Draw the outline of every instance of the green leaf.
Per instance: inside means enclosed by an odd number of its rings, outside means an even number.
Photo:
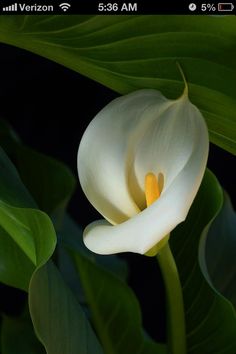
[[[17,171],[0,146],[0,167],[1,171],[0,176],[0,203],[6,203],[15,207],[20,207],[37,208],[36,204],[26,188],[21,181]]]
[[[45,347],[48,354],[103,354],[102,350],[82,310],[69,289],[65,284],[60,274],[52,262],[49,262],[34,272],[30,285],[29,300],[30,311],[35,330],[39,338]]]
[[[105,354],[120,354],[124,353],[145,354],[163,354],[167,353],[164,345],[154,343],[151,339],[147,337],[143,331],[142,326],[141,314],[138,302],[133,292],[123,281],[101,266],[93,262],[80,254],[71,251],[73,255],[80,277],[85,294],[91,313],[93,323],[103,347]]]
[[[0,226],[0,281],[8,285],[16,287],[27,291],[30,279],[35,267],[34,265],[27,256],[5,230]]]
[[[64,279],[67,284],[71,289],[78,300],[82,305],[86,306],[87,304],[86,298],[84,293],[79,275],[77,271],[74,263],[68,252],[68,249],[72,249],[78,253],[83,255],[89,260],[94,263],[96,262],[101,265],[102,265],[121,279],[125,281],[128,275],[128,268],[126,262],[117,256],[113,255],[103,256],[97,255],[88,250],[83,243],[82,228],[78,226],[72,218],[66,213],[61,230],[58,234],[57,255],[57,263],[60,271]]]
[[[74,191],[76,182],[74,176],[66,165],[50,157],[35,151],[32,149],[21,144],[19,139],[16,134],[8,123],[0,119],[0,137],[2,146],[5,150],[15,162],[22,181],[33,197],[40,209],[50,215],[53,219],[54,223],[57,228],[60,228],[66,207]]]
[[[69,169],[62,163],[50,157],[37,152],[27,147],[18,144],[16,151],[17,165],[22,180],[36,201],[40,209],[44,211],[51,216],[58,227],[61,225],[65,210],[75,188],[75,178]]]
[[[126,277],[127,272],[122,261],[114,256],[104,256],[104,260],[101,262],[102,257],[94,255],[83,246],[81,229],[68,216],[59,240],[59,244],[68,250],[74,260],[79,276],[80,282],[86,298],[82,300],[88,304],[94,326],[97,332],[105,353],[108,354],[121,354],[125,353],[144,354],[166,354],[166,350],[165,346],[154,342],[146,336],[142,329],[141,314],[138,302],[133,292],[124,281]]]
[[[223,207],[219,214],[211,226],[209,231],[203,239],[200,245],[200,256],[201,266],[205,273],[204,273],[211,285],[218,291],[231,301],[235,308],[236,309],[236,254],[236,215],[232,207],[229,197],[225,193]]]
[[[27,291],[30,278],[34,269],[47,261],[53,253],[56,242],[56,237],[54,229],[50,219],[46,214],[34,208],[36,207],[35,203],[30,195],[22,183],[15,168],[5,154],[0,148],[0,164],[1,168],[0,181],[0,274],[0,280],[6,284],[20,288]]]
[[[223,194],[218,182],[212,173],[207,170],[198,194],[191,208],[186,221],[176,228],[171,235],[170,242],[171,248],[174,254],[182,283],[186,318],[187,334],[188,354],[236,354],[236,314],[231,303],[212,287],[206,274],[202,270],[201,266],[202,262],[199,253],[199,241],[205,237],[211,223],[221,209],[223,200]]]
[[[92,261],[96,262],[101,265],[107,268],[122,280],[126,280],[128,275],[128,268],[126,262],[122,259],[117,256],[113,255],[100,256],[92,252],[86,248],[83,242],[83,232],[81,227],[75,223],[75,221],[66,213],[63,223],[62,227],[58,235],[59,247],[60,245],[65,248],[69,247],[69,248],[74,250],[83,255]]]
[[[41,344],[38,341],[34,333],[32,324],[28,318],[23,317],[17,318],[13,318],[4,316],[2,321],[1,332],[1,353],[4,354],[45,354],[45,351]]]
[[[61,64],[93,79],[122,94],[141,88],[154,88],[159,90],[169,98],[177,98],[183,90],[183,82],[175,61],[179,62],[186,76],[189,85],[190,99],[202,112],[207,122],[209,128],[211,141],[232,153],[236,154],[236,122],[235,118],[236,104],[236,24],[234,16],[103,16],[66,16],[1,16],[0,21],[0,41],[26,49]]]

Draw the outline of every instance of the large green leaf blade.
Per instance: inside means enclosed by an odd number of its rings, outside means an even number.
[[[31,275],[34,270],[49,259],[53,253],[56,243],[56,235],[51,221],[46,214],[36,209],[18,208],[0,204],[0,227],[1,261],[0,280],[9,285],[17,287],[27,291]]]
[[[75,252],[82,255],[92,263],[97,263],[108,269],[118,277],[125,281],[127,277],[128,273],[128,268],[126,262],[120,258],[114,255],[101,256],[93,253],[86,248],[83,242],[83,232],[81,227],[66,213],[61,229],[58,233],[57,256],[57,264],[60,271],[64,279],[69,286],[72,290],[74,294],[81,304],[86,304],[86,300],[79,275],[74,264],[73,260],[70,256],[67,249],[71,249]]]
[[[37,205],[33,202],[36,201],[38,208],[48,214],[53,220],[56,227],[60,228],[65,210],[75,188],[75,178],[67,166],[63,163],[23,145],[10,125],[5,121],[0,119],[0,135],[1,143],[3,148],[15,162],[19,174],[22,182],[21,187],[25,185],[30,193],[31,200],[34,206]],[[15,199],[15,184],[12,189]],[[12,183],[10,179],[7,183]],[[19,194],[19,190],[17,190],[17,194]],[[7,178],[9,179],[9,172]]]
[[[83,304],[87,304],[91,312],[91,318],[97,332],[105,353],[108,354],[121,354],[125,353],[144,354],[166,354],[166,349],[165,345],[156,343],[143,332],[140,308],[137,299],[132,291],[125,282],[126,269],[123,263],[114,256],[99,256],[95,255],[86,249],[82,241],[82,233],[80,228],[75,224],[73,220],[67,217],[59,239],[59,246],[69,253],[73,258],[77,271],[81,286],[79,297],[82,299]],[[77,288],[74,292],[78,293]],[[81,291],[83,294],[81,298]]]
[[[35,202],[22,182],[20,178],[16,169],[0,146],[0,165],[1,169],[0,180],[0,202],[17,207],[22,207],[35,208],[37,207]]]
[[[101,347],[94,334],[81,308],[75,299],[72,293],[65,284],[60,274],[57,270],[53,263],[49,261],[35,272],[31,280],[29,296],[29,302],[31,317],[38,337],[45,347],[48,354],[103,354]]]
[[[51,256],[54,250],[56,242],[56,235],[51,221],[46,214],[36,209],[36,205],[32,198],[22,183],[16,170],[2,149],[0,149],[0,163],[1,167],[0,182],[0,246],[1,250],[0,269],[0,280],[6,284],[20,288],[27,291],[31,275],[36,268],[46,262]]]
[[[217,291],[213,288],[206,274],[200,264],[202,263],[199,257],[199,243],[201,239],[205,237],[211,223],[221,209],[223,200],[222,191],[214,175],[208,171],[205,176],[198,194],[185,222],[176,228],[172,234],[170,239],[172,248],[180,275],[183,290],[186,320],[187,334],[188,354],[196,354],[200,353],[205,354],[234,354],[236,351],[236,314],[231,303]]]
[[[201,266],[210,284],[218,291],[231,301],[236,311],[236,261],[235,263],[236,255],[236,215],[234,211],[230,200],[227,194],[225,194],[223,207],[213,224],[211,226],[209,231],[202,240],[200,247],[200,256]]]
[[[153,341],[147,337],[143,331],[142,326],[141,314],[138,302],[131,289],[120,279],[104,268],[78,253],[74,253],[74,257],[80,277],[83,289],[85,293],[86,299],[92,314],[92,320],[104,349],[104,353],[109,354],[121,354],[125,352],[137,354],[166,354],[166,347]]]
[[[236,154],[236,122],[235,118],[236,104],[236,22],[233,16],[218,17],[214,16],[70,16],[5,16],[0,18],[0,41],[26,49],[55,61],[83,74],[123,94],[141,88],[154,88],[159,90],[168,97],[177,98],[183,90],[183,82],[176,65],[176,61],[180,62],[189,84],[190,99],[202,112],[207,122],[209,128],[211,141],[232,153]]]
[[[15,150],[15,154],[17,161],[17,165],[22,181],[27,187],[36,202],[37,200],[38,207],[52,217],[55,225],[60,228],[64,215],[65,210],[75,188],[75,179],[69,168],[62,163],[48,156],[42,154],[22,145],[18,145]]]
[[[34,264],[30,260],[9,235],[1,226],[0,229],[0,281],[5,284],[19,288],[23,290],[27,290],[28,288],[30,278],[35,268]]]

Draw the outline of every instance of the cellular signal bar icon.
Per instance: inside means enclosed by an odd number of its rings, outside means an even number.
[[[15,3],[9,6],[5,7],[4,8],[3,6],[2,11],[17,11],[17,3]]]

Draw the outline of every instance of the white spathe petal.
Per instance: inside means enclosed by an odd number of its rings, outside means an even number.
[[[205,170],[208,154],[209,142],[207,128],[203,118],[198,109],[190,103],[186,95],[175,101],[164,98],[159,92],[152,90],[142,90],[115,100],[101,111],[90,124],[83,137],[78,154],[78,165],[80,181],[83,189],[89,200],[102,215],[113,224],[119,224],[114,226],[105,221],[93,223],[87,227],[84,233],[84,241],[87,247],[96,253],[109,254],[129,251],[144,254],[152,248],[176,227],[179,223],[185,219],[198,190]],[[152,205],[141,212],[145,202],[144,187],[145,175],[149,172],[160,173],[164,174],[164,186],[160,198]]]
[[[175,228],[180,222],[184,221],[191,205],[195,197],[199,187],[205,170],[206,158],[202,159],[202,149],[209,148],[203,139],[198,143],[203,143],[202,148],[194,150],[186,165],[169,186],[167,190],[163,192],[158,200],[150,206],[132,218],[118,225],[114,226],[105,221],[100,221],[92,223],[85,229],[84,236],[84,244],[92,251],[99,254],[113,254],[123,252],[131,252],[143,254],[147,252],[159,242]],[[205,131],[202,132],[204,137]]]
[[[208,136],[206,124],[199,110],[188,100],[187,96],[184,95],[170,106],[160,115],[159,119],[151,124],[140,141],[136,149],[133,164],[134,171],[133,173],[140,189],[144,192],[144,186],[145,176],[149,170],[156,174],[162,173],[164,176],[165,190],[171,184],[173,180],[180,172],[188,162],[191,155],[197,149],[199,144],[203,144],[200,155],[205,164],[208,153]]]
[[[142,133],[159,115],[162,110],[171,103],[171,102],[157,91],[153,90],[141,90],[131,94],[121,97],[113,101],[102,110],[98,114],[90,124],[84,134],[81,141],[78,153],[78,167],[80,183],[84,192],[91,203],[105,218],[114,224],[121,223],[141,211],[132,195],[134,191],[129,188],[130,176],[129,174],[130,164],[133,148]]]

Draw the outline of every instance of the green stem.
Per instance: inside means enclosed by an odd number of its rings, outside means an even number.
[[[167,332],[168,340],[169,354],[186,354],[186,342],[185,323],[184,308],[182,290],[181,286],[178,272],[175,261],[170,248],[168,241],[165,246],[161,249],[157,255],[157,259],[159,263],[164,281],[165,285],[167,302]]]

